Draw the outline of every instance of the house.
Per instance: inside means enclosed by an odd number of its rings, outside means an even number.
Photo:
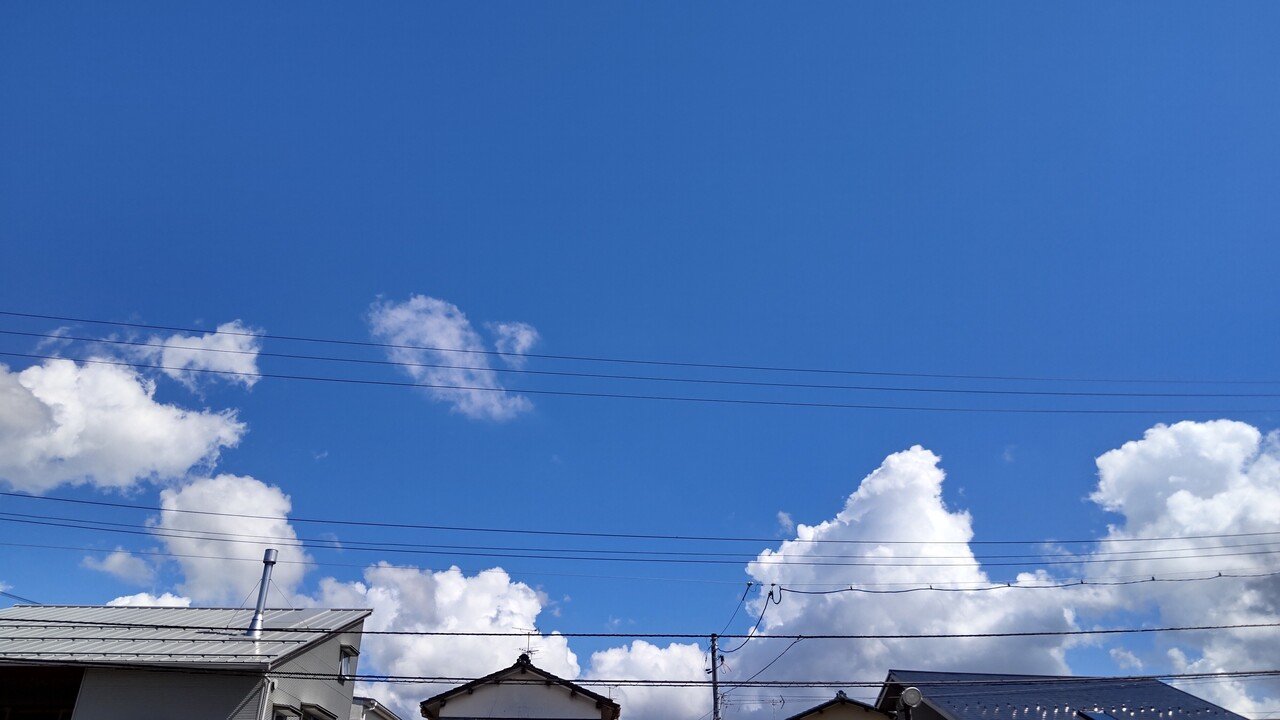
[[[190,720],[344,720],[351,714],[354,679],[363,623],[370,609],[248,609],[86,606],[17,606],[0,610],[0,718],[39,718],[43,720],[167,720],[178,716]],[[249,629],[252,622],[260,627],[256,637]]]
[[[838,691],[834,698],[797,714],[791,716],[786,720],[864,720],[887,720],[891,716],[872,705],[849,698],[844,691]]]
[[[429,720],[452,718],[472,720],[497,720],[509,718],[537,718],[541,720],[617,720],[621,712],[620,705],[609,698],[534,666],[527,654],[521,654],[514,665],[421,701],[421,715]]]
[[[910,720],[1176,720],[1183,718],[1202,720],[1245,720],[1241,716],[1157,680],[914,671],[910,670],[890,670],[874,705],[885,713],[900,709],[899,701],[905,689],[915,686],[921,693],[920,703],[910,711]]]
[[[349,720],[401,720],[398,715],[377,700],[369,697],[355,696],[353,698]]]

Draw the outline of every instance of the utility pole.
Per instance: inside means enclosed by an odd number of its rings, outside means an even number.
[[[720,697],[718,683],[718,667],[719,663],[718,642],[718,635],[713,633],[710,637],[711,673],[713,697],[712,720],[721,720],[720,709]]]

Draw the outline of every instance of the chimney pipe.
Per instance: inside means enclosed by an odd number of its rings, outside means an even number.
[[[259,586],[257,605],[246,635],[255,638],[260,638],[263,622],[263,615],[273,568],[277,559],[277,549],[269,548],[264,551],[263,563],[264,567],[262,576]]]

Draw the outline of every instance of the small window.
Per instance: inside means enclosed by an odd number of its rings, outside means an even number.
[[[274,705],[272,714],[273,720],[298,720],[303,716],[299,709],[283,705]]]
[[[358,650],[351,646],[343,645],[341,648],[340,671],[339,676],[341,681],[345,683],[348,680],[354,679],[357,673],[357,668]]]

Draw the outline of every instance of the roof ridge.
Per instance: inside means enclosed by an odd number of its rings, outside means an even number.
[[[971,676],[1015,678],[1055,679],[1070,680],[1111,679],[1102,676],[1086,675],[1057,675],[1014,673],[1001,673],[958,671],[945,671],[898,669],[890,668],[888,674],[901,673],[961,676]]]

